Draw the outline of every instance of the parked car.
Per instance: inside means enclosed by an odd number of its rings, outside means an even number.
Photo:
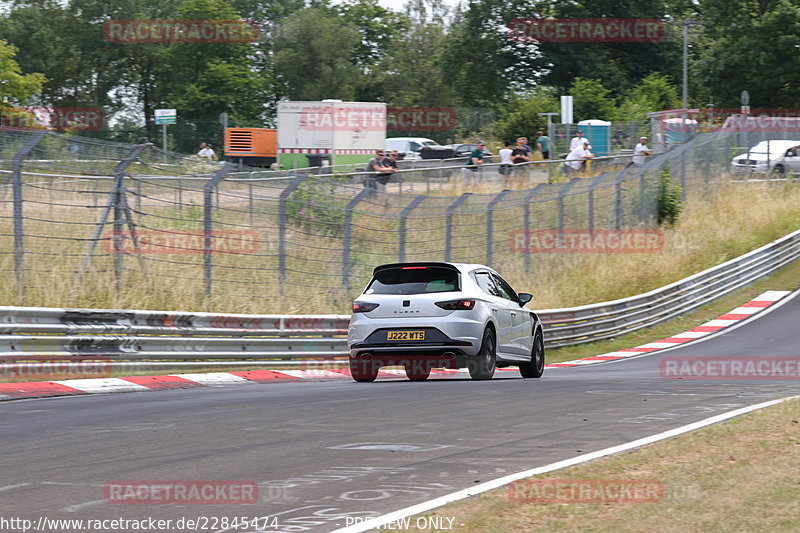
[[[467,368],[472,379],[491,379],[497,367],[518,366],[523,377],[538,378],[542,376],[545,360],[542,322],[535,312],[524,307],[532,298],[532,294],[516,292],[496,271],[484,265],[440,262],[386,264],[375,268],[370,282],[353,304],[348,336],[350,370],[355,381],[368,382],[375,380],[381,366],[403,366],[410,380],[426,380],[433,368]]]
[[[420,151],[425,147],[440,147],[439,143],[431,139],[418,137],[396,137],[385,139],[385,150],[395,150],[404,155],[404,160],[410,160],[421,159]]]
[[[758,142],[746,152],[735,156],[731,162],[732,171],[737,173],[750,172],[766,174],[773,173],[780,176],[800,172],[800,140],[772,140]]]

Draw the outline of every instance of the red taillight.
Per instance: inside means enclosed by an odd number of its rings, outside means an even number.
[[[400,269],[407,270],[423,270],[429,268],[425,266],[406,266],[408,267],[403,267]]]
[[[452,300],[450,301],[437,302],[434,304],[443,309],[448,310],[470,310],[474,309],[476,301],[474,300]]]
[[[379,306],[379,304],[375,303],[354,302],[352,306],[352,313],[362,313],[369,312],[373,310]]]

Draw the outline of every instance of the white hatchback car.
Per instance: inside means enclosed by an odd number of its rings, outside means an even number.
[[[767,174],[772,173],[783,176],[800,172],[800,140],[771,140],[758,142],[746,152],[734,157],[731,163],[731,167],[734,172],[751,172]]]
[[[516,293],[497,272],[484,265],[438,262],[388,264],[376,267],[371,280],[364,291],[355,301],[348,331],[349,362],[352,375],[356,381],[374,381],[381,366],[404,366],[410,380],[426,380],[433,368],[468,368],[472,379],[491,379],[497,367],[518,366],[523,377],[538,378],[543,374],[545,359],[542,323],[536,313],[524,307],[533,297],[527,293]]]

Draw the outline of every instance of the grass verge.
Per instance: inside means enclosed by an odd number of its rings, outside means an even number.
[[[452,531],[461,533],[528,532],[658,533],[687,532],[721,533],[745,532],[796,533],[800,506],[800,487],[796,474],[800,469],[800,400],[796,399],[744,415],[716,425],[624,454],[540,476],[535,479],[570,480],[613,480],[624,483],[633,480],[652,480],[663,485],[663,497],[657,501],[628,503],[542,503],[512,500],[510,496],[516,487],[499,489],[441,508],[425,517],[437,519],[454,518]],[[411,519],[412,531],[438,531],[416,528],[417,517]]]

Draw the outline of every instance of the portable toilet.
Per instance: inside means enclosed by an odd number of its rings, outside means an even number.
[[[592,153],[599,156],[606,156],[611,155],[611,144],[610,140],[611,122],[595,119],[586,119],[576,124],[589,140],[592,147]]]

